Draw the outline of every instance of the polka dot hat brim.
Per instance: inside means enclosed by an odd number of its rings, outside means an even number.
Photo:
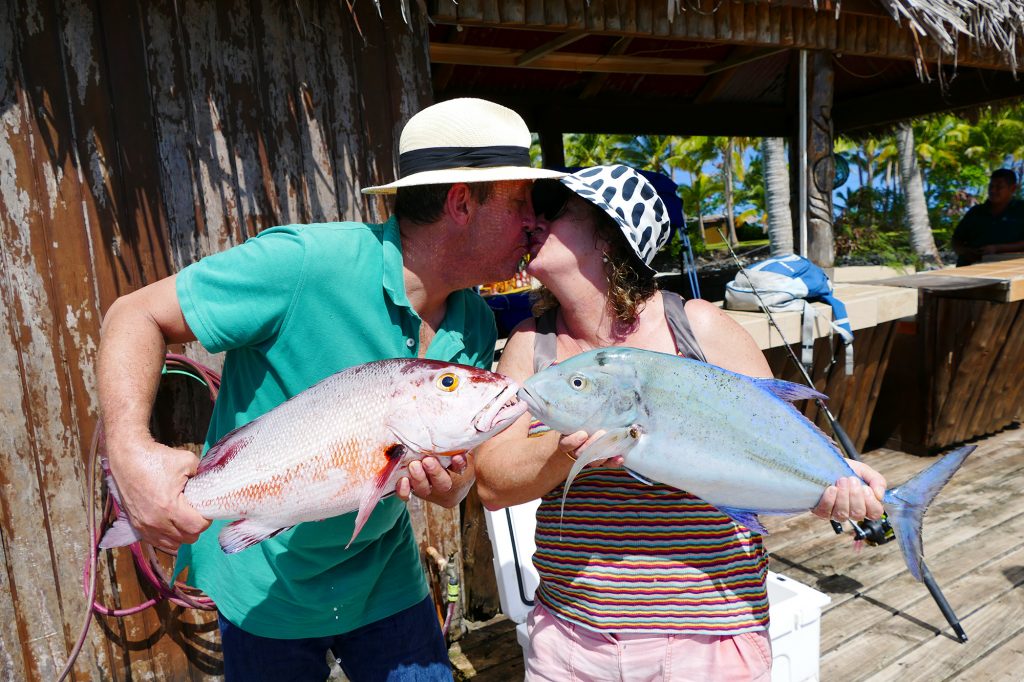
[[[667,242],[671,233],[670,219],[664,203],[651,183],[639,173],[628,166],[618,164],[587,168],[562,178],[560,182],[582,198],[597,206],[614,220],[641,262],[652,275],[657,272],[651,265],[655,255]]]

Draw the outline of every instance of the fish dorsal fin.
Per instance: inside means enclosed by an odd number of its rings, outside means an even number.
[[[233,522],[224,527],[218,537],[221,548],[227,554],[236,553],[276,535],[293,526],[281,527],[275,526],[251,519],[242,519]]]
[[[772,378],[755,378],[751,379],[757,386],[783,400],[790,402],[805,399],[815,399],[828,400],[827,396],[819,392],[813,388],[805,385]]]
[[[757,517],[756,512],[722,507],[718,509],[735,522],[760,535],[767,535],[768,531],[763,526]]]
[[[379,501],[387,494],[393,492],[390,486],[395,473],[399,469],[408,450],[406,446],[400,443],[395,443],[385,448],[384,454],[387,461],[374,478],[366,483],[360,501],[352,535],[346,547],[347,550],[354,541],[365,524]]]

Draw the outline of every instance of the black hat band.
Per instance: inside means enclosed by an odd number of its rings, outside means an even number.
[[[400,177],[404,178],[420,172],[458,168],[482,168],[506,166],[522,166],[527,167],[531,166],[528,148],[517,146],[487,146],[485,147],[441,147],[420,149],[402,153],[399,158],[399,169]]]

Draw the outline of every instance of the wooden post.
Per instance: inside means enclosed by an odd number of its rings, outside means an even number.
[[[543,162],[543,166],[546,168],[565,167],[565,158],[562,132],[559,129],[547,128],[540,131],[538,134]]]
[[[835,255],[833,231],[833,208],[832,195],[835,173],[833,153],[833,136],[832,111],[834,88],[834,75],[831,52],[822,50],[811,53],[808,86],[809,108],[808,143],[807,147],[809,175],[808,188],[808,252],[805,256],[823,268],[829,268],[834,265]]]

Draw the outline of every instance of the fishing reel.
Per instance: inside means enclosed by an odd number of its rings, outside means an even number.
[[[854,534],[855,540],[873,546],[885,544],[895,539],[895,533],[885,513],[880,520],[865,519],[859,522],[850,521]],[[830,521],[836,534],[844,533],[842,524],[836,521]]]

